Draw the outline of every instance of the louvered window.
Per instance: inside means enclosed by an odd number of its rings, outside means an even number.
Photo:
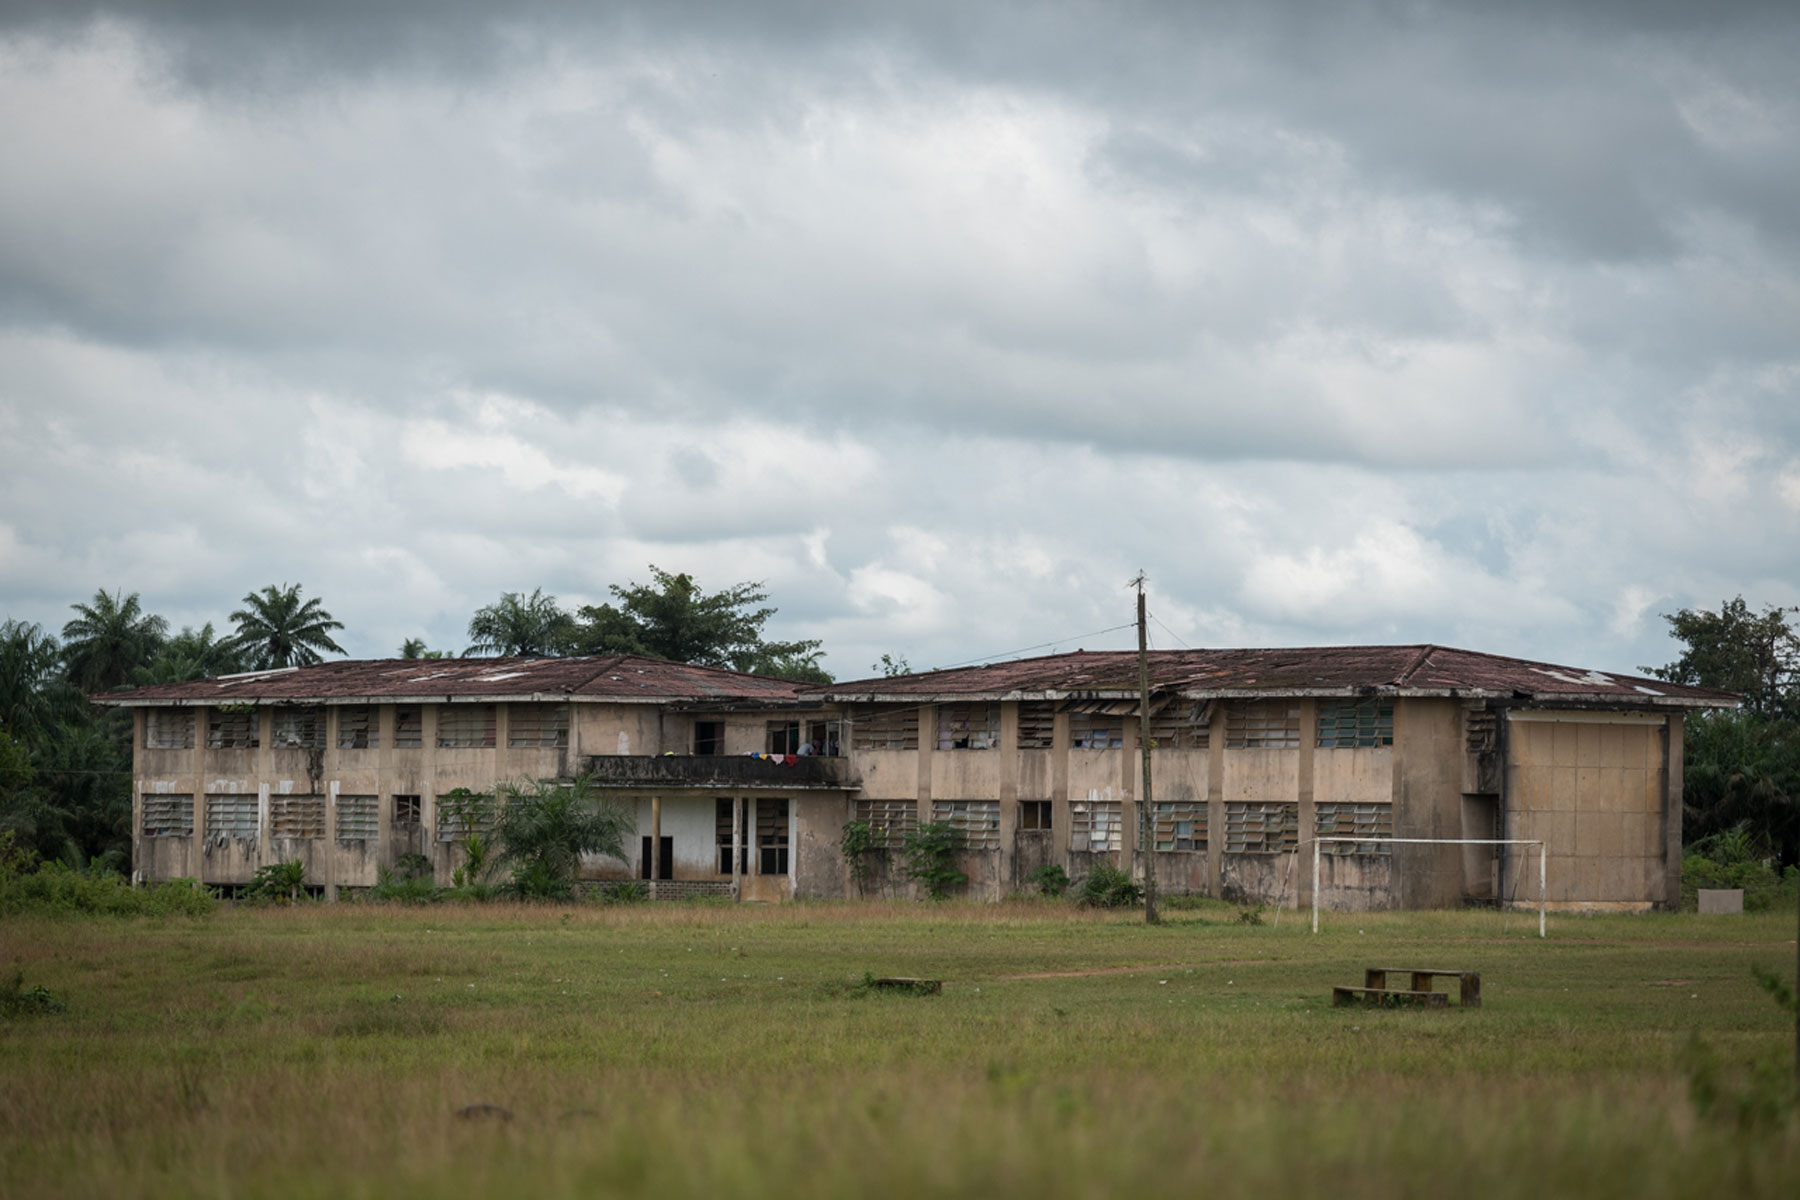
[[[1317,746],[1322,748],[1373,747],[1392,746],[1394,736],[1394,712],[1392,698],[1369,698],[1361,700],[1340,700],[1321,702],[1318,712]]]
[[[1154,846],[1157,851],[1204,851],[1207,847],[1208,810],[1206,803],[1195,801],[1153,801]]]
[[[1120,851],[1122,845],[1122,802],[1096,799],[1072,801],[1070,805],[1070,850],[1078,852]]]
[[[325,740],[325,722],[322,710],[315,708],[279,708],[275,710],[272,744],[277,749],[297,748],[302,749],[314,749],[323,747]]]
[[[260,715],[256,710],[234,711],[215,708],[210,711],[207,744],[209,748],[222,749],[250,749],[259,747]]]
[[[1300,743],[1300,707],[1296,701],[1282,699],[1232,701],[1227,710],[1227,749],[1281,749],[1298,748]]]
[[[759,859],[759,873],[763,876],[788,874],[789,865],[788,800],[782,799],[760,799],[756,800],[756,840]]]
[[[194,747],[194,733],[195,715],[191,709],[175,708],[171,709],[148,709],[145,716],[145,747],[153,749],[186,749]]]
[[[377,795],[361,794],[346,795],[340,794],[337,804],[337,839],[341,841],[373,841],[378,838],[379,820],[379,804]]]
[[[883,848],[893,850],[901,848],[907,836],[918,828],[918,806],[916,801],[893,799],[859,799],[856,803],[856,819],[869,825],[876,844]]]
[[[205,801],[206,829],[209,836],[220,835],[243,839],[258,838],[260,825],[258,795],[254,793],[221,793],[207,795]]]
[[[192,836],[194,828],[194,802],[192,794],[148,793],[142,795],[142,835],[147,838]]]
[[[343,749],[379,749],[379,710],[372,706],[339,708],[338,713],[338,748]]]
[[[945,704],[938,708],[937,748],[941,750],[988,749],[998,745],[1000,717],[999,705],[986,703]]]
[[[852,736],[853,748],[857,750],[916,750],[918,746],[918,708],[911,706],[871,706],[859,709],[855,715]]]
[[[470,704],[466,705],[446,705],[438,708],[437,745],[442,748],[490,748],[496,745],[496,723],[495,706],[491,704]]]
[[[1137,719],[1128,716],[1085,712],[1074,712],[1069,717],[1071,742],[1074,749],[1097,749],[1122,748],[1124,744],[1124,721]]]
[[[1225,850],[1229,853],[1272,853],[1296,849],[1298,842],[1298,804],[1291,802],[1226,802]]]
[[[407,749],[422,748],[422,709],[416,706],[398,706],[395,711],[395,735],[394,744],[396,748]]]
[[[1025,701],[1018,704],[1018,748],[1023,749],[1049,749],[1053,747],[1054,705],[1045,701]]]
[[[1204,749],[1209,745],[1210,722],[1210,705],[1206,702],[1195,702],[1177,698],[1152,715],[1150,731],[1154,749]]]
[[[275,837],[299,839],[316,839],[325,837],[325,797],[315,794],[292,794],[288,795],[272,795],[270,799],[271,831]]]
[[[519,705],[509,705],[509,748],[560,748],[569,745],[569,708],[567,704],[545,704]]]
[[[1391,855],[1393,831],[1391,803],[1358,803],[1323,802],[1316,804],[1317,837],[1368,837],[1369,841],[1324,843],[1320,850],[1326,854],[1366,854]]]
[[[932,805],[933,822],[947,824],[958,831],[964,848],[974,850],[996,849],[999,845],[999,801],[933,800]]]

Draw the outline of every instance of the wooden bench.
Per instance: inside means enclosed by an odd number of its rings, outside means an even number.
[[[1384,987],[1360,987],[1334,986],[1332,992],[1332,1006],[1345,1006],[1361,1001],[1380,1007],[1420,1007],[1443,1008],[1448,1006],[1448,994],[1427,989],[1401,990],[1391,990]]]
[[[1441,977],[1457,978],[1460,982],[1460,1005],[1466,1008],[1477,1008],[1481,1006],[1481,983],[1479,973],[1464,970],[1405,968],[1370,968],[1365,970],[1365,989],[1385,989],[1387,976],[1391,974],[1409,976],[1412,992],[1432,992],[1434,978]]]

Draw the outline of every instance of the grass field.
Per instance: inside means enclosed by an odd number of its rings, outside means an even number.
[[[1255,927],[1224,906],[1176,913],[1155,929],[1130,916],[1027,905],[399,909],[347,906],[225,910],[203,920],[10,920],[0,927],[0,967],[68,1002],[67,1012],[0,1019],[0,1196],[501,1196],[1208,1195],[1782,1196],[1800,1193],[1800,1117],[1756,1112],[1758,1064],[1784,1084],[1791,1073],[1793,1022],[1752,980],[1753,965],[1794,973],[1794,916],[1552,918],[1550,940],[1538,941],[1534,913],[1329,914],[1317,938],[1295,914]],[[1484,1008],[1417,1013],[1331,1009],[1330,985],[1360,982],[1364,966],[1444,966],[1483,972]],[[887,995],[858,986],[865,972],[944,978],[939,996]],[[1698,1106],[1689,1098],[1696,1053],[1714,1058],[1722,1099]],[[513,1119],[457,1117],[472,1102],[505,1107]]]

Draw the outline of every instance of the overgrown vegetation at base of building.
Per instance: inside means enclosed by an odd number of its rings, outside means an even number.
[[[0,988],[0,1018],[6,1018],[52,1014],[67,1011],[67,1004],[41,985],[25,988],[23,972],[15,971],[10,984]]]
[[[1105,864],[1097,864],[1076,885],[1076,900],[1085,907],[1113,908],[1135,905],[1142,899],[1142,889],[1125,870]]]
[[[903,872],[908,879],[919,885],[928,899],[943,900],[968,882],[968,876],[955,866],[955,857],[964,844],[961,831],[951,824],[942,822],[926,822],[909,831],[904,839],[900,853]]]
[[[32,852],[19,849],[11,833],[0,834],[0,917],[27,914],[82,916],[205,916],[218,906],[211,892],[190,879],[137,887],[117,872],[94,867],[77,870],[61,862],[40,862]]]
[[[1743,889],[1745,912],[1769,911],[1774,908],[1790,908],[1800,901],[1800,868],[1790,866],[1779,874],[1772,859],[1758,856],[1756,841],[1748,826],[1740,825],[1703,838],[1687,849],[1682,866],[1682,904],[1685,912],[1697,908],[1697,892],[1702,889]]]

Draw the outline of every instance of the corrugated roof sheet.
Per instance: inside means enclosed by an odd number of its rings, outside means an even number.
[[[1730,707],[1739,701],[1734,694],[1643,678],[1429,645],[1152,651],[1149,658],[1152,688],[1200,697],[1266,694],[1354,694],[1371,690],[1396,694],[1448,694],[1540,700],[1607,701],[1641,706]],[[1134,651],[1079,652],[895,677],[837,683],[808,695],[836,701],[887,699],[923,701],[935,697],[996,698],[1039,695],[1058,697],[1082,693],[1135,694],[1139,686],[1137,655]]]
[[[226,703],[250,701],[334,701],[455,698],[566,697],[594,700],[761,702],[792,702],[807,684],[639,656],[615,655],[577,658],[491,658],[416,660],[343,660],[304,667],[153,686],[94,698],[101,703],[129,705]]]

